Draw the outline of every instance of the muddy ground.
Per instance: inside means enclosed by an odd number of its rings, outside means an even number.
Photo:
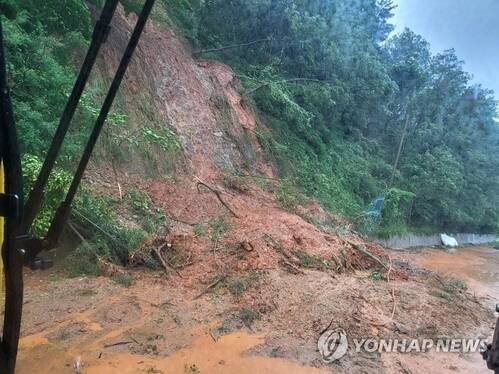
[[[131,272],[135,283],[127,288],[105,277],[68,279],[57,269],[47,273],[29,273],[26,277],[27,284],[18,373],[127,373],[429,373],[488,373],[478,354],[373,354],[348,352],[346,356],[331,365],[323,362],[317,348],[318,335],[329,325],[346,329],[349,338],[373,338],[404,337],[432,338],[437,336],[456,337],[489,337],[492,333],[493,317],[492,306],[499,297],[499,252],[486,248],[469,248],[450,254],[441,250],[423,250],[409,253],[389,252],[394,267],[405,273],[408,279],[377,280],[370,273],[358,271],[352,274],[336,274],[332,271],[303,269],[299,274],[292,274],[285,267],[258,272],[252,282],[239,290],[225,280],[208,289],[210,284],[188,284],[177,274],[139,270]],[[466,280],[470,288],[451,291],[446,281],[449,273]]]

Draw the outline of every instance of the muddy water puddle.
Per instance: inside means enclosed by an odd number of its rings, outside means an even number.
[[[428,269],[448,274],[467,280],[471,289],[478,295],[490,297],[496,299],[499,303],[499,250],[488,247],[468,247],[458,249],[454,252],[438,250],[425,250],[418,260],[419,264]]]
[[[299,364],[279,358],[260,357],[247,354],[250,349],[264,343],[265,336],[249,334],[245,332],[237,332],[216,338],[211,334],[209,327],[201,326],[189,332],[195,335],[195,340],[190,346],[179,350],[168,356],[131,354],[125,349],[118,351],[107,350],[104,339],[96,340],[100,343],[90,342],[86,344],[57,344],[46,339],[43,334],[24,337],[21,342],[21,348],[19,360],[18,373],[60,374],[65,373],[75,373],[75,363],[79,362],[80,372],[89,374],[104,373],[118,373],[122,374],[141,373],[185,373],[190,374],[203,373],[246,373],[250,374],[261,373],[287,373],[308,374],[331,373],[314,368],[306,367]],[[111,331],[105,336],[120,335],[121,329],[116,335]]]

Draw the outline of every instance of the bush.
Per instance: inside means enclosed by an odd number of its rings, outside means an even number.
[[[124,287],[128,288],[132,286],[134,282],[134,281],[133,277],[129,274],[125,272],[120,272],[115,275],[112,278],[114,281]]]
[[[288,180],[283,180],[277,189],[276,193],[276,197],[279,202],[284,209],[291,211],[295,211],[298,206],[304,202],[304,199],[293,184]]]

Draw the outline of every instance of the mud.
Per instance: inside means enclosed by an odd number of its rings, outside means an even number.
[[[454,252],[450,252],[439,250],[426,250],[419,258],[418,262],[426,268],[440,272],[454,275],[466,279],[476,294],[493,297],[499,302],[499,250],[488,247],[468,247],[459,249]]]
[[[280,374],[290,373],[313,374],[325,373],[329,371],[308,367],[282,359],[244,355],[246,351],[264,342],[265,336],[261,335],[251,335],[245,332],[239,332],[223,336],[214,341],[209,332],[209,327],[201,326],[191,332],[196,339],[189,348],[182,349],[167,357],[148,356],[136,354],[117,352],[99,352],[99,341],[87,346],[81,346],[77,348],[61,349],[39,336],[27,336],[22,339],[19,373],[32,373],[34,369],[39,374],[74,373],[77,361],[83,373],[138,373],[142,372],[157,373],[255,373],[269,372]],[[103,340],[109,340],[124,333],[120,329],[106,335]],[[31,358],[40,361],[33,361],[22,354],[28,350]]]
[[[474,294],[476,288],[455,295],[452,302],[433,296],[432,273],[412,264],[421,262],[441,272],[451,268],[456,259],[445,252],[428,251],[410,254],[391,253],[394,268],[405,268],[407,280],[399,279],[388,281],[371,280],[368,272],[338,275],[329,271],[305,270],[302,275],[291,274],[279,268],[267,271],[262,282],[240,295],[234,296],[223,287],[216,288],[198,298],[200,285],[185,282],[178,276],[165,277],[164,273],[139,270],[132,273],[136,283],[130,288],[122,288],[106,278],[67,279],[58,274],[28,273],[26,281],[28,287],[19,360],[19,373],[75,373],[74,365],[79,362],[81,373],[388,373],[487,373],[479,354],[357,354],[351,351],[338,362],[328,365],[323,362],[317,350],[317,338],[328,325],[345,328],[350,338],[390,338],[446,336],[490,337],[493,320],[489,296]],[[476,272],[466,270],[465,262],[473,260],[472,265],[491,261],[494,251],[473,248],[472,257],[463,251],[463,269],[455,275],[474,277]],[[256,312],[259,317],[250,322],[241,318],[243,310]],[[498,280],[486,274],[475,279],[483,285],[490,278],[492,289]]]

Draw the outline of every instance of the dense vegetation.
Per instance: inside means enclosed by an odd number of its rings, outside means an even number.
[[[390,36],[393,28],[390,24],[392,1],[385,0],[160,0],[153,14],[155,21],[178,27],[203,57],[219,59],[231,65],[243,81],[248,94],[253,98],[264,124],[257,133],[265,150],[278,166],[281,176],[332,210],[352,218],[359,217],[372,200],[381,195],[386,197],[386,208],[379,232],[387,234],[410,230],[499,232],[499,133],[495,119],[497,106],[491,91],[474,84],[453,50],[432,54],[426,41],[409,30]],[[28,155],[25,159],[28,182],[34,178],[37,162],[44,154],[75,76],[76,67],[89,40],[91,28],[89,7],[100,6],[101,1],[66,0],[62,1],[0,0],[7,43],[10,79],[23,150]],[[91,93],[84,99],[59,163],[61,169],[72,170],[95,114],[99,95]],[[138,11],[142,0],[122,0],[127,12]],[[397,168],[394,163],[402,136],[405,138]],[[55,184],[53,196],[59,196],[66,182]],[[127,122],[126,116],[118,113],[115,121]],[[46,218],[54,208],[48,204]]]
[[[452,50],[432,55],[428,42],[408,29],[399,35],[389,36],[394,28],[389,24],[393,5],[391,0],[222,0],[207,0],[201,6],[195,0],[189,7],[196,16],[190,30],[197,30],[197,36],[192,40],[200,50],[256,42],[248,45],[204,54],[205,57],[219,58],[230,64],[242,77],[270,129],[260,133],[262,142],[278,164],[282,175],[291,178],[304,192],[319,199],[330,208],[354,218],[377,196],[385,194],[387,201],[381,232],[390,233],[413,229],[490,232],[499,229],[499,136],[493,92],[471,82],[471,76],[463,70],[463,64]],[[401,136],[405,136],[398,167],[393,171]]]
[[[76,78],[76,72],[88,44],[92,28],[89,5],[79,0],[66,0],[62,6],[59,0],[40,1],[36,0],[0,0],[0,10],[3,15],[2,22],[6,45],[9,78],[17,125],[20,136],[25,187],[26,195],[35,181],[70,91]],[[141,212],[141,216],[146,218],[142,229],[128,229],[121,226],[110,212],[119,202],[130,205],[138,199],[128,196],[121,202],[95,195],[84,187],[75,201],[71,224],[89,239],[73,256],[73,270],[76,275],[96,271],[96,256],[124,264],[128,261],[128,251],[137,247],[147,235],[148,230],[152,231],[151,222],[156,221],[156,217],[150,217],[148,212]],[[42,236],[46,233],[56,209],[68,188],[75,166],[78,161],[98,111],[100,93],[91,82],[90,89],[84,94],[56,167],[48,184],[42,208],[33,226],[32,233],[37,236]],[[108,121],[110,125],[126,121],[126,116],[115,111]]]

